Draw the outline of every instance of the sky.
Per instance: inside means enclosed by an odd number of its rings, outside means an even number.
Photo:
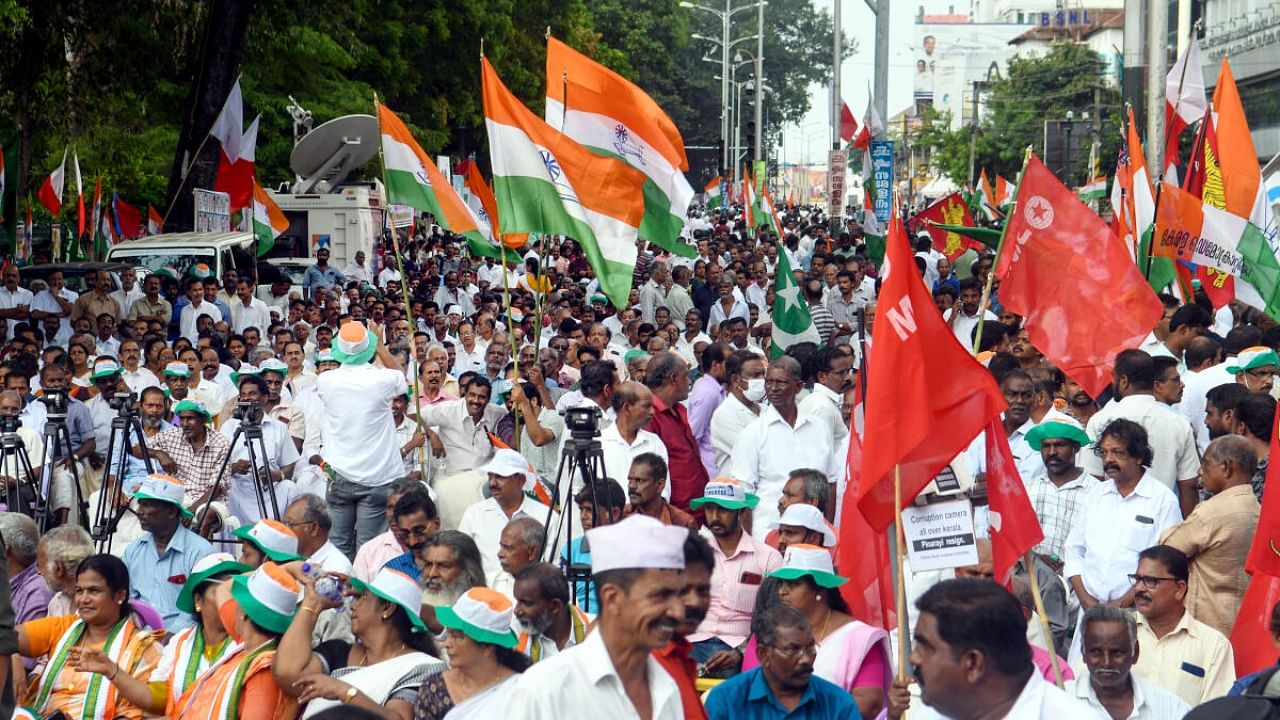
[[[850,107],[860,126],[874,79],[875,16],[863,0],[812,0],[816,9],[830,13],[836,1],[842,2],[842,24],[846,38],[857,40],[858,51],[842,63],[841,94]],[[889,56],[890,61],[888,111],[890,117],[912,103],[914,66],[912,48],[913,20],[922,0],[879,0],[891,8]],[[810,92],[811,109],[799,124],[786,126],[783,131],[783,146],[779,157],[787,163],[823,163],[830,148],[830,86],[813,85]],[[962,0],[952,0],[958,7],[963,5],[967,13],[967,4]],[[768,22],[768,7],[764,21]]]

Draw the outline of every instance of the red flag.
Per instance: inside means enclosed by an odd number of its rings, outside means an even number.
[[[855,427],[850,429],[848,450],[845,469],[847,482],[843,497],[837,548],[837,565],[841,573],[850,580],[839,589],[854,617],[861,621],[890,631],[897,626],[895,590],[891,572],[892,556],[889,551],[887,532],[874,530],[867,522],[857,504],[863,459],[862,444],[859,432],[863,407],[862,383],[858,382],[852,415]]]
[[[113,196],[113,205],[117,231],[121,239],[133,239],[143,236],[143,214],[140,209],[119,198],[118,194]]]
[[[60,165],[43,182],[37,193],[37,198],[40,202],[55,218],[61,209],[65,180],[65,164],[67,149],[64,148],[64,154]]]
[[[1277,654],[1269,627],[1269,620],[1273,606],[1280,601],[1280,492],[1265,493],[1259,519],[1245,568],[1252,576],[1230,636],[1230,641],[1233,647],[1237,674],[1242,675],[1260,670],[1273,664]],[[1272,458],[1280,458],[1280,407],[1273,420],[1270,450]],[[1280,463],[1268,463],[1265,482],[1274,488],[1280,481]]]
[[[164,222],[163,217],[156,208],[148,202],[147,235],[157,235],[162,233]]]
[[[968,226],[972,227],[976,225],[969,209],[963,198],[957,193],[951,193],[915,216],[912,220],[921,223],[932,239],[935,248],[953,262],[969,248],[981,250],[983,246],[970,238],[935,227],[933,223]]]
[[[961,452],[985,425],[1007,406],[992,376],[961,346],[933,304],[932,296],[915,270],[914,260],[900,220],[894,213],[886,240],[886,276],[879,297],[879,323],[882,329],[870,352],[866,405],[866,436],[876,439],[864,448],[858,504],[870,526],[882,532],[895,518],[895,469],[900,472],[903,504],[910,503],[945,465]]]
[[[986,479],[988,487],[990,534],[995,579],[1002,584],[1007,583],[1011,570],[1017,561],[1044,539],[1044,534],[1015,463],[1000,419],[994,418],[985,430],[986,458]]]
[[[1006,240],[997,265],[1002,306],[1024,317],[1031,342],[1094,398],[1111,382],[1113,360],[1120,351],[1138,346],[1161,318],[1162,306],[1125,247],[1106,224],[1053,175],[1033,153],[1018,187],[1017,203],[1006,224]],[[1107,322],[1098,322],[1099,314],[1105,310]]]
[[[840,116],[840,136],[841,140],[847,143],[853,139],[857,133],[858,128],[858,124],[850,108],[846,103],[842,103],[842,108]]]
[[[253,186],[256,164],[256,137],[258,133],[260,115],[250,125],[240,140],[238,157],[233,159],[224,152],[219,157],[219,166],[215,181],[214,189],[220,192],[227,192],[230,196],[231,211],[235,212],[246,207],[252,207]]]

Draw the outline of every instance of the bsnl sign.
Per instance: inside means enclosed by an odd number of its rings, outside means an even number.
[[[1058,10],[1054,12],[1043,12],[1036,14],[1038,28],[1061,28],[1077,26],[1090,26],[1094,24],[1094,18],[1089,10]]]

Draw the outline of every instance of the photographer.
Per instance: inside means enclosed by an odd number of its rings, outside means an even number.
[[[64,524],[76,498],[76,491],[73,487],[72,463],[80,481],[80,497],[85,498],[100,486],[100,472],[104,464],[103,459],[95,454],[96,446],[93,422],[88,409],[83,403],[68,396],[69,376],[63,365],[51,362],[40,370],[42,393],[40,398],[44,412],[40,421],[62,419],[68,432],[71,448],[65,447],[65,443],[49,438],[52,474],[49,502],[55,513],[55,524]]]
[[[91,380],[98,393],[85,403],[93,423],[96,451],[95,455],[102,455],[106,453],[109,445],[112,419],[116,417],[120,402],[115,397],[117,392],[129,393],[128,387],[121,382],[121,368],[114,358],[104,356],[97,359],[93,366]]]
[[[18,418],[22,408],[22,399],[15,390],[6,390],[0,393],[0,432],[15,432],[20,440],[23,448],[31,461],[34,477],[40,477],[40,463],[43,456],[43,442],[39,433],[34,429],[21,425]],[[34,478],[24,476],[16,458],[6,461],[0,469],[0,479],[8,489],[13,483],[30,483]],[[9,509],[17,512],[17,506]]]
[[[275,494],[278,509],[281,515],[297,493],[296,485],[289,479],[299,455],[286,425],[265,415],[263,409],[268,397],[267,383],[261,376],[246,375],[239,378],[239,401],[231,419],[224,423],[219,432],[229,441],[242,426],[248,429],[259,424],[262,431],[262,445],[254,444],[255,454],[265,446],[265,456],[257,456],[259,468],[264,474],[263,480],[271,485]],[[263,519],[258,503],[258,491],[251,468],[247,446],[249,441],[247,434],[242,434],[230,448],[228,504],[229,512],[247,525]],[[272,508],[270,498],[263,497],[269,514]]]

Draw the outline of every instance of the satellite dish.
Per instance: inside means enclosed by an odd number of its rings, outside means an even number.
[[[376,154],[380,137],[378,120],[370,115],[348,115],[325,122],[300,138],[291,153],[290,166],[299,178],[294,187],[294,193],[329,192],[338,187],[351,171],[364,165]]]

